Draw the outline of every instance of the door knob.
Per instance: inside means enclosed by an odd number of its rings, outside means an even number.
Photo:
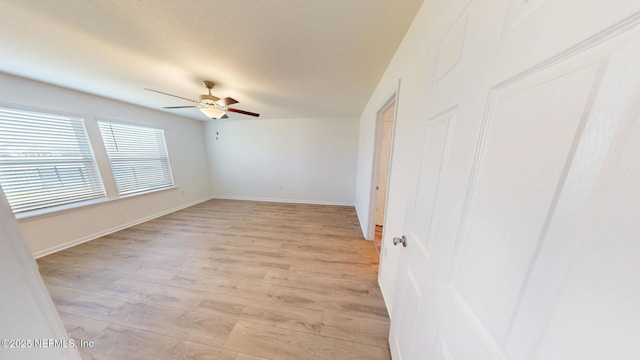
[[[402,237],[394,237],[393,240],[393,244],[397,246],[397,245],[401,243],[404,246],[402,247],[406,247],[407,245],[407,240],[406,236],[403,235]]]

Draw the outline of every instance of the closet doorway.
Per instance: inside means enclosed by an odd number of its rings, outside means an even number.
[[[376,125],[376,146],[374,166],[374,183],[375,189],[374,193],[375,200],[371,203],[374,207],[374,223],[375,227],[374,234],[374,246],[380,258],[381,244],[383,238],[384,222],[387,199],[387,195],[393,140],[393,134],[395,118],[396,104],[396,98],[394,95],[381,109],[378,113]]]

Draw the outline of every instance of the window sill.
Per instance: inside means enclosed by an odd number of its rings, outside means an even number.
[[[156,189],[144,192],[130,194],[113,198],[104,197],[90,200],[67,204],[63,205],[40,209],[28,211],[22,213],[14,214],[15,218],[20,222],[25,222],[42,218],[63,214],[67,212],[75,211],[81,208],[104,204],[125,199],[130,199],[142,195],[146,195],[164,191],[177,189],[177,187],[175,186],[164,188]]]
[[[160,188],[158,189],[154,189],[141,192],[138,192],[130,194],[122,195],[117,198],[113,199],[115,200],[132,198],[138,196],[150,194],[169,190],[173,190],[177,189],[177,188],[174,184],[174,186]]]
[[[110,201],[107,197],[100,198],[84,201],[67,204],[51,207],[28,211],[20,213],[14,214],[15,218],[20,221],[33,219],[40,218],[67,212],[80,208],[85,207],[106,203]]]

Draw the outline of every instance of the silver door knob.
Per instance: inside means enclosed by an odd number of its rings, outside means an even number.
[[[397,246],[397,245],[401,243],[404,246],[402,247],[406,247],[407,245],[407,240],[406,236],[403,235],[402,237],[394,237],[393,240],[393,244]]]

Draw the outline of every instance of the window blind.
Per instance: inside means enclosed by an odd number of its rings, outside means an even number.
[[[105,191],[82,119],[56,115],[0,107],[0,183],[14,213],[61,205],[105,196]]]
[[[111,166],[118,193],[122,195],[132,194],[170,187],[174,186],[163,130],[101,121],[99,125],[103,140]]]

